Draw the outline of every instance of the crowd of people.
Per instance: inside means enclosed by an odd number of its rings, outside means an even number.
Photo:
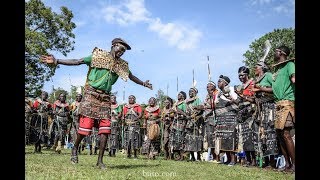
[[[155,159],[163,154],[165,160],[207,161],[231,166],[238,164],[248,167],[259,167],[276,169],[280,171],[295,172],[295,149],[294,140],[295,118],[294,114],[295,90],[295,65],[293,61],[287,59],[291,50],[286,46],[277,47],[274,52],[275,63],[271,66],[276,69],[275,73],[271,73],[268,66],[262,61],[256,63],[254,71],[255,77],[250,77],[250,69],[244,66],[238,68],[238,76],[242,84],[235,86],[230,86],[230,77],[223,75],[219,76],[217,84],[210,80],[206,85],[207,95],[203,101],[197,95],[199,90],[195,87],[190,87],[188,94],[181,90],[175,99],[166,96],[161,108],[155,97],[150,97],[147,106],[143,107],[137,103],[135,95],[129,95],[127,103],[121,105],[117,103],[116,96],[111,94],[112,85],[116,82],[119,76],[125,81],[129,79],[142,86],[152,89],[152,85],[148,80],[144,82],[132,74],[126,61],[120,58],[126,50],[132,49],[125,41],[119,38],[114,38],[110,52],[95,47],[92,54],[85,58],[64,60],[56,59],[51,55],[41,57],[44,63],[53,64],[74,65],[87,64],[89,68],[84,94],[78,94],[75,102],[70,105],[66,102],[66,94],[60,94],[58,99],[51,105],[48,101],[48,93],[43,92],[41,97],[32,103],[26,98],[26,137],[26,143],[30,142],[30,126],[35,127],[33,131],[34,136],[35,152],[41,152],[41,141],[46,146],[54,148],[60,154],[62,146],[69,142],[73,143],[70,160],[74,164],[78,163],[78,154],[82,151],[81,146],[84,140],[90,145],[90,154],[98,154],[97,167],[103,169],[107,168],[103,162],[104,152],[108,151],[110,157],[115,157],[117,152],[124,151],[127,158],[137,158],[142,155],[150,159]],[[285,164],[282,168],[278,168],[276,161],[280,156],[284,156]],[[70,134],[68,141],[63,141],[69,132]],[[36,115],[31,117],[31,113]]]

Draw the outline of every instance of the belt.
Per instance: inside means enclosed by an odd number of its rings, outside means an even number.
[[[125,124],[130,125],[134,124],[138,124],[138,121],[133,121],[131,122],[125,122]]]
[[[87,89],[98,93],[102,93],[110,95],[111,93],[108,91],[101,90],[93,87],[89,85],[88,84]]]

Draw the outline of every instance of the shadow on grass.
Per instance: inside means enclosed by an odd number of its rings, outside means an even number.
[[[53,149],[42,149],[41,152],[34,152],[33,148],[32,150],[25,150],[25,154],[31,154],[46,155],[65,155],[70,154],[71,156],[71,150],[69,151],[62,151],[60,154]],[[77,154],[80,155],[87,155],[85,154]]]
[[[150,165],[149,163],[148,165],[142,164],[135,164],[131,165],[114,165],[110,166],[110,168],[123,169],[130,169],[142,167],[153,167],[160,166],[160,164]]]
[[[36,154],[33,152],[25,152],[25,154]]]

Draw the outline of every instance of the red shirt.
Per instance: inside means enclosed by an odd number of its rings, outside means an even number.
[[[129,105],[131,104],[126,104],[123,109],[123,115],[125,116],[132,107],[133,109],[133,111],[137,113],[137,111],[140,115],[142,113],[142,109],[140,105],[139,104],[135,104]]]
[[[41,99],[39,99],[35,100],[35,102],[33,104],[33,108],[38,109],[41,103],[43,103],[47,104],[47,107],[48,109],[52,107],[52,106],[49,102],[40,100]]]
[[[158,117],[160,114],[160,108],[158,106],[152,107],[148,106],[144,111],[145,120],[146,119],[148,119],[150,115],[151,114],[153,115],[151,116]]]
[[[66,103],[61,103],[60,100],[56,100],[53,105],[53,109],[54,109],[58,106],[59,107],[64,107],[69,110],[69,104],[65,102]]]
[[[252,90],[254,86],[254,82],[252,80],[248,80],[250,81],[248,86],[243,88],[245,88],[243,91],[243,95],[246,96],[254,96],[254,91],[252,91]],[[247,84],[246,82],[245,84]]]
[[[215,101],[217,98],[217,94],[218,96],[219,92],[216,88],[212,93],[210,98],[209,94],[207,94],[206,99],[207,100],[205,100],[208,107],[205,108],[210,109],[214,109],[215,107]],[[211,100],[212,97],[212,102]]]

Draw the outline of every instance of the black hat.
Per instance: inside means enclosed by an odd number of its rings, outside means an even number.
[[[123,45],[128,49],[126,50],[131,50],[131,47],[122,39],[120,38],[116,38],[112,40],[112,45],[114,45],[116,43],[121,43]]]
[[[221,75],[218,77],[224,80],[225,80],[229,85],[230,81],[229,77]]]

